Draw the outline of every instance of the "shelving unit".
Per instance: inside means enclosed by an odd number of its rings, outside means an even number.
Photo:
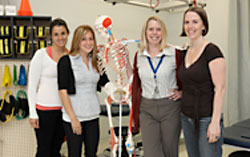
[[[12,55],[8,56],[5,56],[0,54],[0,59],[31,59],[37,49],[37,44],[39,39],[35,34],[36,29],[40,26],[44,27],[45,28],[46,36],[41,40],[43,40],[48,44],[52,43],[51,42],[49,35],[49,26],[52,19],[52,17],[38,16],[0,16],[0,26],[9,26],[11,43],[11,49]],[[27,26],[28,30],[28,35],[27,39],[17,39],[16,34],[17,28],[21,26]],[[17,48],[17,46],[18,40],[24,40],[28,41],[25,43],[29,44],[29,49],[23,53],[18,53]],[[5,38],[2,36],[0,36],[0,39]]]
[[[49,43],[51,43],[49,32],[49,27],[52,19],[51,17],[37,16],[0,16],[0,26],[9,26],[9,36],[7,37],[11,39],[11,49],[12,55],[4,57],[0,55],[0,80],[2,80],[4,72],[4,66],[8,65],[10,69],[10,73],[13,74],[13,65],[17,66],[17,77],[19,76],[20,70],[20,66],[24,65],[26,69],[26,74],[28,73],[28,69],[30,60],[36,51],[37,49],[36,44],[39,39],[36,35],[36,30],[38,26],[43,26],[46,30],[46,36],[41,40],[45,40]],[[34,156],[36,148],[34,129],[30,126],[28,117],[27,119],[18,120],[14,119],[8,123],[4,123],[0,122],[0,157],[9,157],[20,156],[30,157]],[[25,55],[26,54],[17,54],[16,47],[18,39],[16,37],[15,32],[19,26],[26,26],[29,30],[29,36],[27,40],[30,45],[29,54]],[[15,86],[13,84],[9,87],[4,87],[0,86],[0,98],[2,98],[3,92],[6,90],[10,90],[13,94],[15,96],[18,90],[21,89],[27,91],[27,86]],[[1,34],[1,28],[0,31],[0,39],[5,38]]]

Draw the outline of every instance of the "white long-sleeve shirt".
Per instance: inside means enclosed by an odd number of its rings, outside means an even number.
[[[36,110],[36,104],[39,104],[40,106],[47,107],[62,107],[62,104],[58,93],[57,74],[57,63],[49,57],[48,52],[47,54],[46,47],[42,49],[38,50],[33,57],[30,63],[30,66],[28,80],[29,80],[28,85],[28,98],[30,115],[29,117],[34,119],[38,118],[38,116]]]

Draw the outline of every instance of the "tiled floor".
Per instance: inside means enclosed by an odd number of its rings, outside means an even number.
[[[228,155],[232,152],[237,151],[235,150],[239,150],[239,148],[228,146],[230,145],[224,145],[223,148],[223,157],[228,157]],[[181,142],[179,148],[179,157],[188,157],[184,142]]]
[[[106,138],[104,138],[100,140],[99,148],[98,153],[98,157],[108,157],[106,152],[106,156],[104,150],[109,147],[109,137]],[[223,157],[228,157],[229,154],[235,151],[240,150],[245,150],[247,149],[243,149],[238,147],[233,147],[228,145],[224,145],[223,148]],[[183,140],[180,141],[179,150],[179,157],[188,157],[186,150],[185,145]],[[64,144],[61,152],[62,152],[65,157],[67,156],[66,144]],[[135,139],[138,140],[138,139],[139,138]]]
[[[228,157],[228,155],[232,152],[239,150],[245,150],[237,147],[233,147],[228,145],[224,145],[223,148],[223,157]],[[109,140],[109,139],[104,140],[104,139],[100,141],[99,150],[98,157],[105,157],[107,156],[103,155],[103,150],[108,147],[108,144],[107,144]],[[179,150],[179,157],[188,157],[186,150],[185,145],[183,140],[180,141]]]
[[[99,143],[98,156],[99,157],[108,157],[104,155],[103,155],[104,150],[109,147],[109,137],[108,133],[109,127],[107,118],[100,117],[100,124],[102,124],[100,127],[100,131],[101,135]],[[233,152],[237,150],[244,150],[237,147],[233,147],[228,145],[224,145],[223,148],[223,157],[228,157],[228,155],[232,152]],[[186,149],[182,135],[181,136],[179,148],[179,157],[188,157],[186,150]],[[66,143],[65,145],[64,143],[62,150],[63,154],[66,155],[67,153]],[[133,140],[136,141],[134,142],[140,141],[140,135],[136,135]],[[115,127],[118,120],[119,119],[114,118],[114,125]],[[126,123],[128,119],[124,119],[125,124]],[[84,155],[84,152],[83,153]]]

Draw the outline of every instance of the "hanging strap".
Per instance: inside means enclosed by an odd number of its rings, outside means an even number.
[[[5,90],[3,95],[1,104],[0,109],[1,111],[4,105],[4,100],[6,100],[7,96],[7,94],[12,95],[12,92],[8,90]]]
[[[47,47],[47,41],[45,40],[38,40],[36,45],[37,47],[37,49],[39,49]]]
[[[7,96],[8,94],[10,98],[12,96],[12,92],[8,90],[5,90],[3,96],[1,103],[0,110],[1,111],[3,109],[5,101],[7,102],[7,101],[6,98],[7,100]],[[4,116],[6,117],[6,121],[4,122],[8,122],[12,120],[14,116],[15,107],[12,107],[11,112],[11,114],[9,115]],[[11,103],[10,101],[9,103]]]
[[[26,55],[30,53],[30,44],[28,40],[24,39],[19,39],[21,40],[17,40],[16,49],[16,53],[22,55]]]
[[[18,104],[19,102],[19,108],[16,114],[15,115],[16,119],[19,120],[23,119],[27,117],[29,113],[28,110],[28,106],[27,95],[25,91],[21,89],[17,91],[16,98]],[[20,115],[19,113],[19,109],[22,109],[22,113]],[[21,93],[23,98],[20,98],[20,97]]]
[[[17,91],[16,97],[17,101],[19,96],[20,96],[20,92],[22,94],[24,98],[27,98],[27,95],[25,91],[21,89]]]
[[[0,39],[0,57],[8,57],[12,55],[12,49],[11,51],[12,47],[12,39],[8,37],[4,37]]]
[[[4,40],[2,39],[0,39],[0,55],[4,55]]]
[[[10,37],[10,31],[9,27],[11,26],[0,26],[0,36],[3,37]]]
[[[16,40],[17,39],[28,39],[29,35],[29,30],[28,26],[16,26],[15,33]]]
[[[37,26],[36,31],[36,37],[39,38],[46,38],[47,33],[46,28],[46,27],[41,26]]]
[[[2,87],[10,87],[11,83],[12,79],[11,81],[11,76],[10,72],[9,67],[8,65],[5,65],[4,70],[4,74],[2,80]]]
[[[14,63],[13,68],[13,83],[15,86],[18,85],[17,78],[17,67]]]
[[[9,49],[10,44],[9,43],[9,39],[7,38],[4,39],[5,50],[5,54],[8,55],[10,54]]]
[[[25,66],[22,64],[20,67],[19,72],[19,76],[18,85],[25,86],[27,84],[27,80]]]
[[[156,68],[154,68],[150,57],[148,55],[147,58],[149,63],[152,70],[154,74],[154,79],[156,79],[156,74],[162,62],[165,55],[162,55],[159,62],[158,63]]]

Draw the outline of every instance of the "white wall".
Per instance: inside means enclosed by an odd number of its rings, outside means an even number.
[[[118,4],[114,6],[101,0],[29,0],[31,5],[32,10],[35,16],[51,16],[54,18],[60,17],[66,20],[69,26],[71,33],[69,38],[68,49],[70,46],[70,42],[72,38],[73,32],[76,27],[83,24],[88,24],[93,26],[95,19],[100,15],[108,15],[112,18],[113,24],[113,32],[116,38],[119,39],[123,37],[130,39],[136,39],[140,37],[140,33],[142,25],[149,16],[156,15],[161,17],[166,23],[169,35],[168,38],[169,42],[175,44],[180,45],[188,40],[179,36],[182,29],[182,24],[183,12],[174,13],[170,13],[163,11],[156,13],[150,9],[134,6],[123,4]],[[207,5],[206,10],[208,14],[209,22],[209,32],[206,38],[210,41],[216,43],[221,49],[223,53],[227,56],[228,48],[228,42],[229,4],[229,0],[206,0]],[[18,11],[21,0],[2,0],[1,3],[6,3],[16,5]],[[130,56],[132,62],[133,55],[137,48],[136,44],[132,44],[128,46],[131,53]],[[97,35],[99,43],[103,42],[101,38]],[[161,0],[162,3],[167,0]]]
[[[163,11],[156,13],[150,9],[134,6],[123,4],[118,4],[114,6],[101,0],[41,0],[43,1],[35,0],[29,0],[31,5],[32,10],[35,16],[51,16],[54,18],[60,17],[66,20],[70,28],[71,32],[70,38],[71,40],[74,29],[78,26],[82,24],[89,24],[93,26],[95,19],[100,15],[108,15],[112,18],[113,24],[113,31],[116,38],[120,38],[124,37],[131,38],[139,38],[141,28],[146,19],[150,16],[155,15],[160,16],[166,23],[169,33],[169,42],[176,44],[181,44],[186,40],[180,38],[179,35],[181,31],[182,21],[183,12],[174,13],[170,13]],[[210,26],[210,30],[206,38],[219,45],[223,52],[227,52],[228,24],[229,2],[228,0],[207,0],[206,3],[207,3],[206,10],[208,14]],[[21,0],[1,0],[0,3],[16,5],[18,11]],[[163,2],[167,0],[161,0]],[[68,45],[69,47],[70,43],[69,41]]]
[[[182,29],[182,24],[183,12],[180,11],[176,13],[170,13],[163,11],[156,13],[150,9],[134,6],[123,4],[118,4],[114,6],[101,0],[41,0],[43,1],[35,0],[29,0],[31,5],[32,10],[35,16],[51,16],[54,18],[60,17],[66,20],[70,28],[71,32],[69,40],[68,47],[70,47],[70,43],[73,33],[74,29],[78,26],[84,24],[88,24],[93,26],[95,19],[100,15],[108,15],[112,18],[113,24],[113,31],[117,39],[124,37],[131,39],[139,38],[142,25],[149,16],[156,15],[161,17],[165,22],[167,26],[169,33],[169,42],[181,45],[186,39],[179,37],[179,35]],[[206,0],[207,5],[206,10],[208,14],[210,30],[207,36],[207,39],[219,45],[219,46],[226,55],[227,51],[228,41],[228,26],[229,0]],[[18,11],[21,0],[1,0],[0,3],[5,3],[9,4],[16,5]],[[98,40],[102,43],[102,40],[97,36]],[[167,0],[161,0],[162,3]]]
[[[119,38],[125,37],[129,39],[136,39],[140,37],[141,28],[145,21],[149,16],[156,15],[161,17],[166,23],[168,30],[169,34],[168,39],[170,43],[181,45],[183,42],[188,41],[184,38],[181,38],[179,35],[182,29],[182,24],[183,12],[174,13],[170,13],[163,11],[156,13],[150,9],[134,6],[123,4],[118,4],[114,6],[101,0],[44,0],[40,1],[34,0],[30,0],[30,3],[35,16],[42,16],[40,15],[48,16],[52,16],[53,18],[60,17],[66,20],[69,25],[71,32],[69,39],[68,47],[70,47],[70,43],[73,33],[74,29],[78,26],[84,24],[89,24],[93,26],[95,19],[100,15],[108,15],[112,18],[113,24],[113,32],[116,38],[121,39]],[[218,44],[224,54],[227,55],[228,40],[228,26],[229,0],[207,0],[207,5],[206,9],[209,17],[210,29],[207,38],[208,40]],[[133,55],[137,48],[136,44],[131,44],[129,47],[131,53],[130,57],[132,62]],[[103,42],[97,34],[97,38],[100,43]]]

